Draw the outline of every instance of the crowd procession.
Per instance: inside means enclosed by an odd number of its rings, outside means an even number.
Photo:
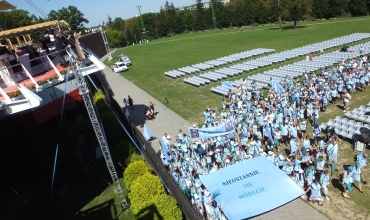
[[[254,81],[249,89],[244,82],[241,86],[234,86],[222,102],[222,111],[217,114],[215,110],[208,106],[204,112],[204,123],[201,128],[214,127],[227,122],[232,122],[236,131],[232,134],[193,140],[179,128],[177,136],[173,140],[167,133],[162,137],[169,150],[169,158],[162,154],[163,162],[175,180],[201,214],[215,220],[222,219],[222,209],[213,198],[214,196],[202,184],[198,176],[208,174],[248,159],[256,157],[264,156],[294,180],[306,193],[301,198],[308,196],[309,201],[323,205],[323,199],[330,200],[327,187],[331,182],[331,174],[337,167],[339,151],[338,143],[342,141],[335,133],[333,127],[329,124],[325,131],[321,131],[319,124],[320,114],[326,111],[329,103],[336,104],[339,99],[342,103],[345,111],[349,108],[351,93],[356,90],[366,90],[370,80],[370,67],[367,56],[362,55],[359,59],[348,60],[342,59],[334,66],[323,68],[321,73],[305,73],[301,79],[294,79],[288,76],[276,86],[271,78],[271,88],[265,96]],[[341,176],[342,183],[346,186],[342,196],[350,199],[349,193],[352,191],[352,187],[355,182],[359,191],[363,192],[362,184],[366,184],[363,173],[363,169],[368,163],[368,156],[365,152],[357,155],[355,165],[346,167]]]

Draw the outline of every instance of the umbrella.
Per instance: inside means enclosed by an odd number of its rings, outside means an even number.
[[[370,143],[370,131],[369,129],[365,127],[361,127],[360,130],[361,135],[363,139],[363,142],[366,143]]]

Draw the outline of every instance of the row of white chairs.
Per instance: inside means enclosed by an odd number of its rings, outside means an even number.
[[[180,77],[185,75],[185,73],[177,70],[170,70],[172,71],[165,72],[165,75],[169,76],[173,78],[175,78]]]
[[[215,81],[216,81],[229,77],[226,75],[221,73],[211,72],[207,72],[203,74],[198,75],[200,76],[200,77],[208,79]]]
[[[199,86],[204,85],[210,83],[210,80],[199,77],[193,76],[194,77],[184,78],[184,82],[188,83],[195,86]]]
[[[329,67],[336,63],[342,59],[352,59],[361,55],[358,51],[356,52],[333,52],[326,54],[321,55],[316,57],[311,61],[304,60],[296,62],[295,63],[283,66],[277,69],[270,70],[260,74],[257,74],[247,78],[258,80],[262,82],[267,82],[270,76],[274,76],[279,75],[284,76],[297,77],[302,75],[306,72],[314,72],[324,67]],[[370,48],[370,42],[367,43],[356,45],[356,47]],[[267,74],[269,76],[263,76]]]
[[[197,68],[191,67],[187,66],[189,67],[184,67],[177,70],[184,72],[188,74],[193,74],[191,73],[199,72],[199,69]]]
[[[215,66],[208,64],[201,63],[199,64],[192,65],[192,67],[197,68],[203,71],[206,70],[211,69]]]

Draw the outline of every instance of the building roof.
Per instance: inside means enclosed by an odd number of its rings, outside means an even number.
[[[4,0],[3,0],[1,1],[0,2],[0,11],[8,10],[10,9],[14,9],[17,8],[13,5]]]

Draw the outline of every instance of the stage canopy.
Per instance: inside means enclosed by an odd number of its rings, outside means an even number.
[[[53,33],[56,29],[61,28],[65,28],[69,29],[69,25],[66,21],[62,20],[58,21],[59,20],[53,20],[55,21],[50,21],[42,23],[31,25],[13,29],[8,30],[0,31],[0,39],[5,39],[19,36],[32,33],[37,31],[50,29]]]
[[[201,181],[221,207],[226,216],[230,220],[238,220],[252,217],[269,211],[285,204],[301,196],[304,192],[300,187],[296,185],[294,181],[264,157],[257,157],[228,167],[204,176],[200,176]]]

